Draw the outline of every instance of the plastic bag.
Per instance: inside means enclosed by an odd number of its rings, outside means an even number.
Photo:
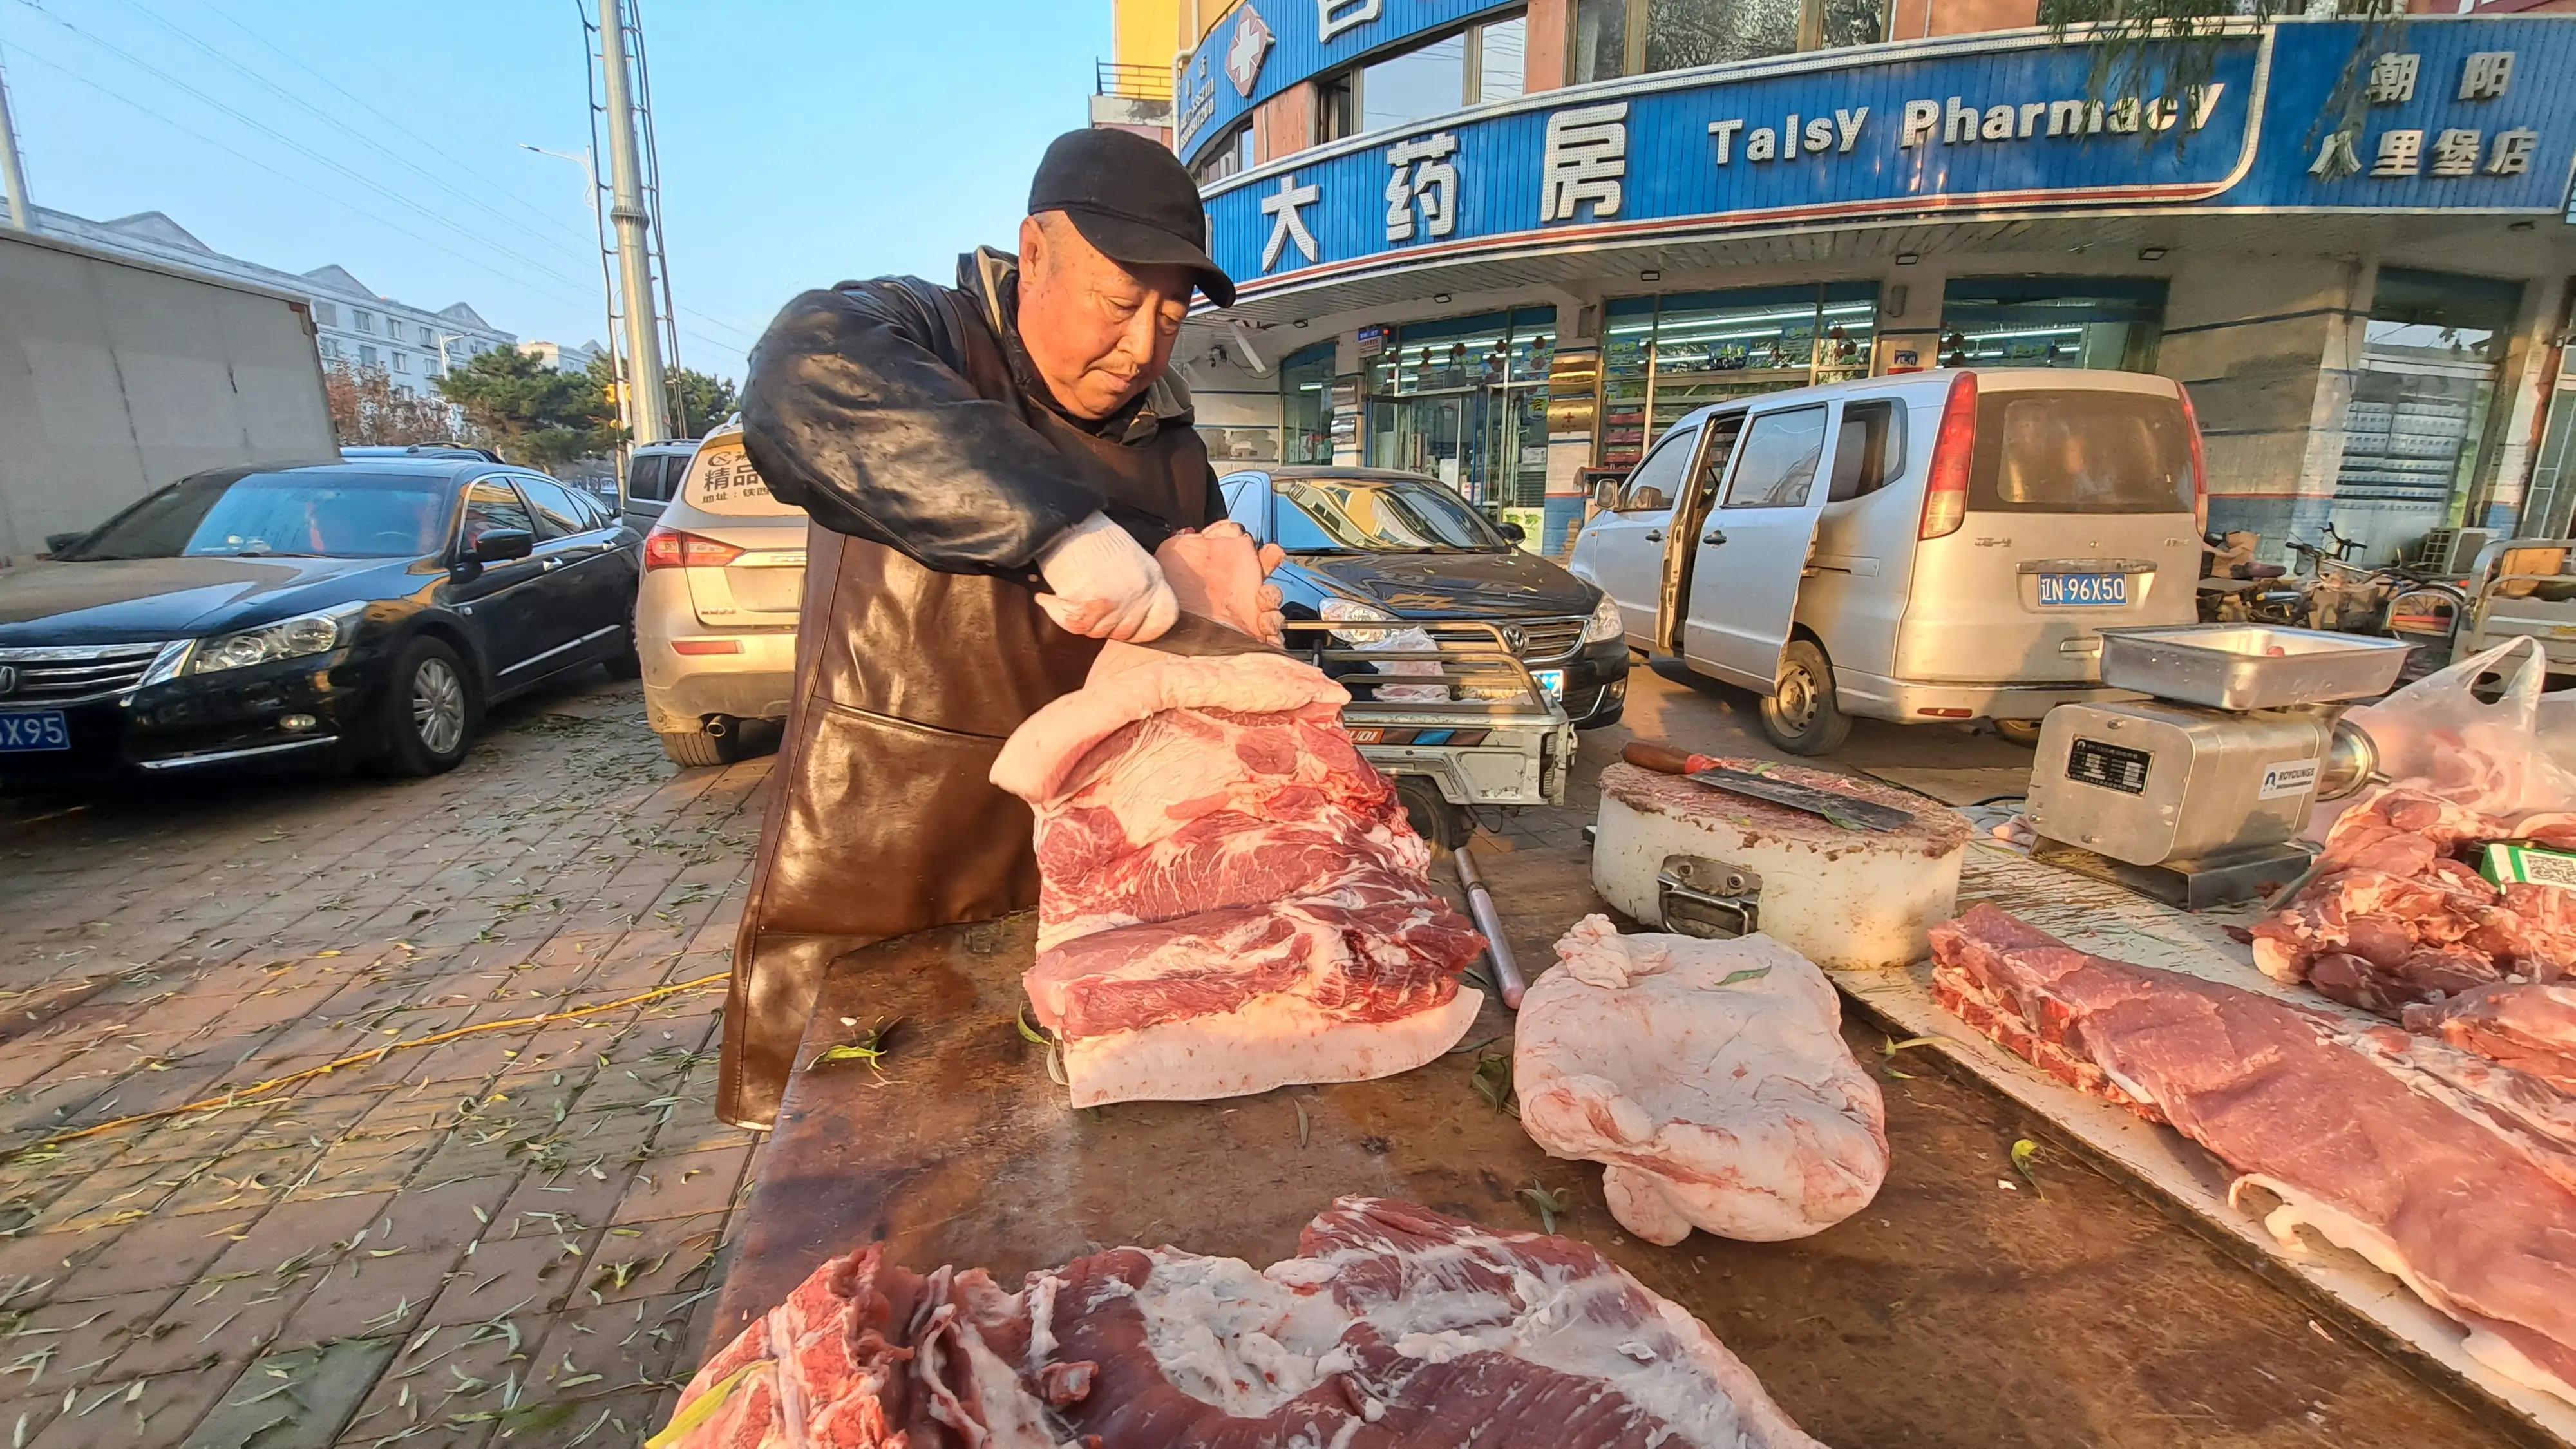
[[[1451,699],[1451,685],[1436,678],[1444,672],[1442,663],[1435,659],[1395,659],[1372,662],[1373,673],[1380,676],[1434,676],[1434,682],[1423,684],[1380,684],[1373,686],[1372,698],[1383,703],[1445,703]],[[1427,631],[1417,627],[1396,630],[1352,631],[1342,636],[1360,652],[1385,651],[1408,653],[1437,653],[1437,643]],[[1343,682],[1357,685],[1359,679],[1350,679]]]
[[[2423,678],[2377,703],[2354,708],[2346,717],[2371,735],[2388,787],[2418,790],[2509,824],[2527,815],[2576,809],[2576,690],[2544,696],[2545,661],[2536,639],[2515,638]],[[2307,826],[2310,839],[2322,841],[2344,809],[2367,804],[2380,790],[2363,790],[2331,812],[2321,806]],[[2489,672],[2505,674],[2503,694],[2491,704],[2477,699],[2471,687]],[[2505,661],[2518,650],[2524,654],[2517,664]]]

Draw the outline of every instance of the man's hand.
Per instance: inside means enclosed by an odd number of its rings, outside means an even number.
[[[1179,606],[1159,564],[1121,528],[1098,513],[1066,531],[1040,553],[1037,566],[1052,592],[1037,595],[1038,603],[1060,627],[1087,637],[1142,642],[1160,637],[1176,619]]]
[[[1277,586],[1262,582],[1286,558],[1278,545],[1256,546],[1240,524],[1226,519],[1199,531],[1180,530],[1164,543],[1155,555],[1184,609],[1277,645],[1284,642],[1283,593]]]

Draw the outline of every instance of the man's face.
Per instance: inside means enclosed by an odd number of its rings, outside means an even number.
[[[1151,385],[1165,370],[1195,283],[1187,268],[1154,266],[1131,269],[1101,254],[1058,212],[1024,220],[1017,325],[1030,359],[1060,405],[1076,416],[1094,420],[1111,415]]]

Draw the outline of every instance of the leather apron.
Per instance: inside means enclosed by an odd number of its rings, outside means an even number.
[[[885,546],[811,526],[798,644],[797,683],[734,953],[722,1041],[718,1114],[732,1124],[763,1129],[773,1122],[824,974],[838,957],[881,940],[935,927],[996,918],[1037,903],[1030,809],[986,780],[1003,740],[1037,708],[1080,686],[1100,646],[1056,627],[1034,603],[1037,587],[1011,578],[934,571]],[[1079,474],[1104,489],[1108,505],[1186,529],[1206,526],[1210,489],[1205,445],[1185,422],[1134,444],[1092,434],[1019,390],[1000,340],[975,297],[945,288],[939,294],[966,352],[961,373],[980,396],[1013,405],[1020,419],[1070,459],[1085,454]]]

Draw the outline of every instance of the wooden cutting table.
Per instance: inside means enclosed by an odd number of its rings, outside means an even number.
[[[1522,1189],[1543,1185],[1571,1206],[1558,1224],[1715,1329],[1803,1428],[1834,1446],[2211,1445],[2466,1446],[2507,1442],[2076,1158],[2043,1148],[2027,1181],[2010,1165],[2013,1142],[2038,1133],[2018,1108],[1953,1080],[1857,1024],[1846,1035],[1886,1090],[1893,1170],[1876,1203],[1849,1221],[1800,1243],[1743,1244],[1697,1235],[1668,1250],[1629,1239],[1606,1212],[1595,1165],[1551,1160],[1474,1089],[1477,1050],[1508,1053],[1510,1020],[1493,1001],[1454,1054],[1402,1077],[1203,1103],[1131,1103],[1075,1112],[1015,1023],[1035,932],[1028,917],[911,935],[843,958],[827,981],[736,1244],[708,1353],[830,1257],[881,1237],[908,1266],[984,1265],[1004,1281],[1106,1245],[1162,1244],[1264,1264],[1294,1253],[1300,1227],[1339,1194],[1396,1196],[1502,1228],[1539,1226]],[[1596,902],[1581,851],[1478,852],[1527,973],[1552,963],[1551,942]],[[862,1062],[811,1065],[819,1053],[898,1017],[881,1072]]]

